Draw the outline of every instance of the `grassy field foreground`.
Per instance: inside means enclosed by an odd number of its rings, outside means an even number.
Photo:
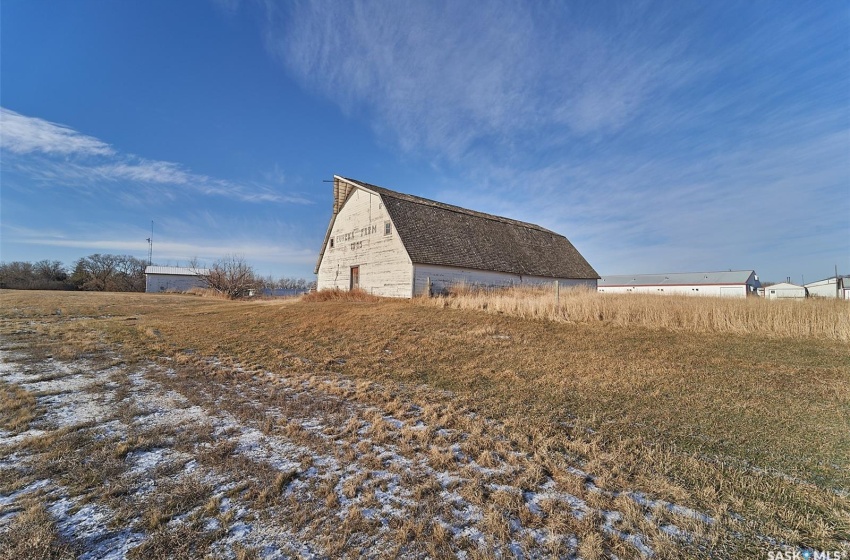
[[[170,534],[178,534],[186,555],[263,556],[261,530],[254,531],[253,549],[241,548],[227,503],[240,501],[255,519],[286,526],[301,546],[283,550],[292,556],[483,557],[503,556],[558,557],[767,557],[770,550],[848,550],[850,538],[850,349],[841,336],[762,332],[747,334],[661,325],[529,319],[498,312],[447,308],[436,301],[231,302],[186,296],[7,292],[0,294],[3,346],[29,375],[0,379],[0,553],[24,542],[43,544],[58,555],[72,555],[81,538],[70,539],[59,522],[53,532],[37,533],[56,511],[57,494],[46,491],[49,479],[73,502],[72,514],[88,503],[111,508],[114,523],[134,534],[130,555],[168,557]],[[75,381],[102,404],[91,421],[69,425],[50,412],[58,391],[72,392]],[[143,492],[138,463],[142,452],[170,457],[157,465],[153,494]],[[243,441],[250,430],[258,431],[276,455],[253,456]],[[174,422],[150,424],[150,418],[180,409],[204,419],[192,425],[182,412]],[[65,363],[66,373],[43,369],[46,363]],[[381,500],[387,494],[399,497],[392,509]],[[64,379],[61,391],[43,384]],[[205,475],[183,471],[196,463]],[[122,426],[104,435],[101,425]]]

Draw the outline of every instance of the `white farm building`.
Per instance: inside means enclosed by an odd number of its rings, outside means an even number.
[[[807,297],[807,291],[805,287],[789,283],[781,283],[764,287],[765,299],[803,299]]]
[[[208,270],[184,267],[154,266],[149,266],[145,268],[146,286],[145,292],[149,293],[172,292],[184,292],[196,287],[204,287],[205,283],[203,279],[204,275],[208,274]]]
[[[360,288],[375,295],[407,298],[427,292],[439,293],[456,284],[491,287],[558,282],[563,286],[585,286],[596,288],[598,275],[566,237],[536,225],[470,210],[398,192],[340,176],[334,176],[333,212],[315,270],[318,290]]]
[[[844,276],[837,276],[806,284],[804,284],[809,296],[818,297],[844,299],[850,299],[847,294],[850,294],[850,277]]]
[[[683,273],[628,275],[613,275],[600,278],[597,291],[605,293],[643,293],[725,297],[745,298],[749,295],[755,295],[760,283],[757,276],[753,270]]]

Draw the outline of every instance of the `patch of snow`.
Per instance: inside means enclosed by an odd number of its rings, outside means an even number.
[[[410,430],[415,431],[422,431],[426,430],[428,426],[422,421],[421,420],[417,420],[413,425],[409,427]]]
[[[630,492],[625,494],[640,505],[649,508],[663,507],[674,514],[695,519],[706,524],[712,524],[716,521],[711,517],[696,510],[675,504],[662,500],[655,500],[651,499],[641,492]]]
[[[38,397],[37,402],[48,410],[42,418],[46,423],[61,427],[72,427],[92,423],[100,423],[115,414],[112,408],[94,400],[97,397],[83,390],[67,392],[45,397]]]
[[[672,524],[663,524],[659,526],[660,530],[665,533],[674,538],[689,542],[693,540],[693,538],[691,534],[687,532]]]
[[[43,479],[34,482],[23,488],[5,496],[0,495],[0,507],[4,507],[13,503],[23,496],[29,494],[47,486],[52,482],[48,479]]]
[[[269,437],[256,428],[243,428],[238,439],[238,444],[235,452],[254,460],[267,462],[276,469],[280,471],[291,471],[300,466],[301,457],[313,455],[314,451],[301,447],[281,438]]]
[[[126,459],[127,463],[132,465],[127,474],[138,475],[153,470],[162,465],[174,463],[179,460],[190,458],[189,454],[180,452],[165,448],[157,448],[148,450],[133,451],[127,454]]]
[[[117,560],[125,558],[129,550],[141,544],[145,537],[143,533],[128,529],[114,530],[109,527],[113,512],[104,505],[85,504],[73,514],[69,512],[77,505],[77,501],[64,497],[52,504],[47,510],[56,518],[58,531],[63,538],[72,539],[82,545],[85,552],[79,556],[79,560]]]
[[[405,423],[391,416],[383,416],[382,418],[384,422],[385,422],[394,428],[394,429],[399,430],[403,428],[404,424]]]
[[[650,558],[654,556],[654,552],[649,546],[644,543],[645,536],[641,534],[629,534],[619,530],[614,527],[614,523],[622,519],[622,513],[614,511],[602,511],[604,522],[602,526],[602,530],[608,533],[616,536],[625,542],[633,546],[642,556]]]
[[[8,446],[15,445],[31,438],[37,438],[43,436],[46,432],[42,430],[32,428],[23,433],[11,436],[0,436],[0,446]]]
[[[238,540],[240,540],[247,536],[253,529],[253,526],[250,524],[242,522],[237,522],[230,527],[228,531],[228,537]]]

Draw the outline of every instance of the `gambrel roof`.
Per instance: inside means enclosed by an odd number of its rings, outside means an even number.
[[[395,191],[352,179],[335,176],[334,215],[340,210],[345,201],[354,189],[361,188],[379,195],[388,212],[398,234],[413,263],[446,266],[552,278],[595,279],[600,277],[566,237],[533,224],[471,210]]]

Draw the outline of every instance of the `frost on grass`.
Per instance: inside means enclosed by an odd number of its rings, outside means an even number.
[[[69,463],[58,459],[49,474],[16,488],[7,475],[0,478],[0,532],[12,530],[10,521],[31,499],[39,500],[55,520],[60,537],[77,548],[84,558],[159,557],[173,555],[233,557],[246,548],[261,557],[321,557],[364,554],[409,557],[577,557],[589,542],[603,542],[612,557],[616,547],[633,556],[654,557],[654,540],[662,536],[685,544],[699,539],[687,529],[652,515],[659,510],[708,526],[714,519],[698,511],[632,491],[602,491],[579,465],[570,466],[565,475],[576,479],[565,487],[546,472],[529,479],[528,472],[537,468],[529,454],[513,448],[485,418],[469,411],[462,420],[472,431],[445,425],[418,403],[396,403],[388,411],[373,399],[358,398],[358,385],[340,377],[318,372],[306,375],[248,371],[244,366],[215,358],[194,360],[194,369],[181,370],[170,360],[102,368],[87,360],[29,362],[25,354],[3,351],[0,378],[36,396],[40,416],[25,430],[0,432],[0,472],[43,473],[52,439],[76,437]],[[626,524],[626,514],[609,507],[618,496],[626,496],[642,514]],[[92,480],[74,481],[63,469],[79,468],[79,462],[91,469],[78,471]],[[604,508],[590,504],[593,493],[609,500]],[[107,466],[111,475],[106,481],[96,477]],[[372,384],[365,393],[381,390]]]

